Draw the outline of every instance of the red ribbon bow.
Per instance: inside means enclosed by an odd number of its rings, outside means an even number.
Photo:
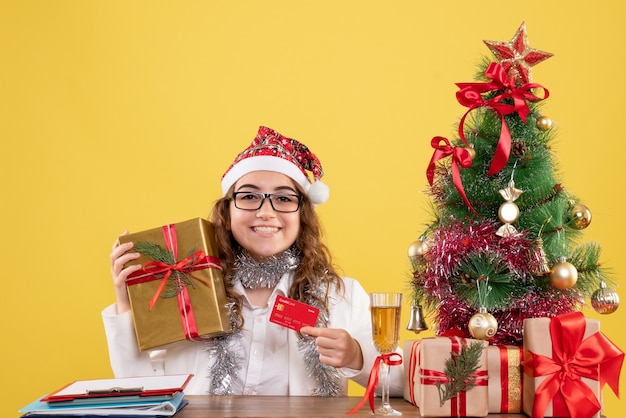
[[[619,397],[619,377],[625,354],[601,333],[597,332],[583,340],[587,322],[582,312],[574,312],[551,318],[550,331],[552,342],[552,358],[537,354],[527,350],[523,361],[524,371],[527,375],[534,377],[546,376],[545,380],[536,388],[532,414],[533,418],[543,417],[548,404],[553,400],[553,411],[555,416],[565,415],[574,418],[585,418],[594,416],[602,407],[592,390],[582,381],[582,377],[600,381],[600,390],[607,382],[615,394]]]
[[[161,294],[168,280],[174,272],[188,275],[210,287],[210,283],[190,273],[196,270],[203,269],[208,267],[219,268],[216,264],[210,262],[208,256],[200,250],[195,252],[186,258],[179,261],[171,265],[163,262],[155,261],[146,262],[141,272],[146,273],[153,277],[163,273],[160,284],[150,302],[150,311],[153,308]]]
[[[384,363],[390,366],[402,364],[402,356],[398,353],[391,353],[387,354],[383,354],[377,357],[371,370],[364,396],[356,407],[346,413],[349,414],[353,414],[359,410],[369,398],[369,403],[372,413],[374,413],[374,398],[375,390],[378,385],[378,379],[381,363]],[[397,359],[392,359],[393,356]]]
[[[451,163],[453,182],[456,188],[466,205],[476,214],[477,214],[465,194],[460,175],[459,165],[464,168],[468,168],[472,165],[472,161],[470,153],[466,148],[460,147],[452,147],[448,139],[440,136],[437,136],[431,139],[431,145],[435,150],[426,171],[427,178],[431,187],[434,180],[434,175],[437,161],[446,157],[452,156],[452,163]],[[442,141],[445,145],[440,145]]]
[[[175,272],[182,274],[188,275],[210,287],[210,283],[192,274],[193,271],[209,268],[214,268],[221,269],[219,259],[215,257],[209,256],[203,251],[199,250],[187,257],[170,265],[166,263],[158,261],[150,261],[144,264],[143,268],[131,274],[126,286],[156,279],[158,275],[163,275],[155,293],[151,298],[149,306],[150,310],[154,307],[170,277]],[[177,295],[179,311],[185,332],[185,338],[191,340],[199,337],[190,297],[186,285],[179,281]],[[178,244],[175,223],[161,227],[166,245],[167,250],[171,252],[176,261],[178,257]]]
[[[461,120],[458,128],[460,139],[467,144],[464,132],[464,122],[467,116],[473,109],[481,107],[489,107],[495,112],[502,122],[500,137],[488,172],[489,176],[497,173],[505,167],[509,157],[511,148],[511,138],[509,129],[503,115],[517,112],[521,119],[525,123],[530,110],[527,102],[536,102],[549,98],[549,91],[537,83],[528,83],[517,87],[513,77],[507,77],[507,72],[500,64],[493,62],[488,65],[484,74],[491,82],[467,83],[455,83],[460,89],[456,95],[460,104],[469,108]],[[484,100],[482,94],[502,90],[504,92],[488,100]],[[544,97],[539,97],[532,93],[533,88],[542,88],[544,92]],[[507,99],[511,99],[514,104],[503,103]]]

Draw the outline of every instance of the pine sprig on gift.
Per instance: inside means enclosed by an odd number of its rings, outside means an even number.
[[[174,265],[177,261],[172,253],[160,245],[145,241],[140,241],[135,243],[134,248],[136,251],[150,258],[151,260],[164,263],[170,265]],[[166,298],[174,297],[180,293],[183,287],[189,286],[193,287],[193,283],[189,274],[174,270],[168,280],[167,287],[161,294],[161,297]],[[195,248],[191,248],[188,253],[188,257],[192,255],[195,251]],[[154,276],[160,278],[164,275],[162,273]]]
[[[476,382],[476,377],[473,376],[480,366],[479,361],[483,348],[483,343],[476,341],[468,344],[464,340],[459,353],[452,352],[450,358],[446,360],[444,372],[447,378],[447,382],[442,385],[441,382],[436,382],[436,386],[439,392],[440,400],[440,405],[443,406],[445,402],[454,398],[462,391],[467,391],[474,387]]]
[[[172,253],[165,248],[156,244],[150,242],[144,241],[139,241],[134,244],[134,249],[138,252],[148,257],[152,260],[165,263],[171,265],[173,265],[176,261]]]

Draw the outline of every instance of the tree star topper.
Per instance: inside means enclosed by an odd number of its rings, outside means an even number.
[[[542,51],[529,47],[526,32],[525,22],[522,22],[516,33],[510,42],[483,41],[495,56],[500,64],[510,76],[513,76],[515,80],[524,84],[528,83],[532,80],[531,73],[531,67],[554,55],[551,53]]]

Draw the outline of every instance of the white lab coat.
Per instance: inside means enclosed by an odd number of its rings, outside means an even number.
[[[110,305],[102,313],[111,364],[115,377],[145,376],[167,374],[195,374],[185,390],[187,394],[208,394],[210,378],[208,366],[211,362],[210,353],[206,350],[203,342],[182,341],[169,346],[164,350],[139,352],[133,325],[131,312],[116,314],[115,305]],[[366,387],[370,371],[378,354],[372,343],[371,322],[369,311],[369,297],[361,285],[355,279],[343,278],[344,286],[343,294],[339,294],[334,286],[330,289],[329,308],[330,328],[341,328],[347,330],[360,344],[365,364],[361,370],[340,369],[341,386],[346,395],[348,378]],[[308,376],[303,357],[298,349],[298,337],[296,331],[290,331],[288,338],[288,367],[281,363],[275,366],[288,370],[288,382],[289,396],[309,396],[316,385],[315,379]],[[403,396],[403,373],[402,366],[391,366],[391,396]],[[286,290],[291,284],[293,273],[289,272],[281,280],[278,286]]]

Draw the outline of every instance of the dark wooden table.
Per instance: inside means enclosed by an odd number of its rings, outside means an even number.
[[[347,415],[346,412],[354,408],[361,401],[360,397],[325,398],[315,397],[302,397],[294,396],[290,397],[270,396],[185,396],[190,403],[176,414],[173,418],[243,417],[343,417],[341,418],[371,416],[368,402],[358,412],[352,415]],[[394,408],[402,412],[404,416],[415,417],[419,416],[418,408],[401,398],[392,398],[390,402]],[[514,414],[490,414],[489,417],[510,418],[522,418],[526,415]],[[377,406],[381,399],[377,398]]]

